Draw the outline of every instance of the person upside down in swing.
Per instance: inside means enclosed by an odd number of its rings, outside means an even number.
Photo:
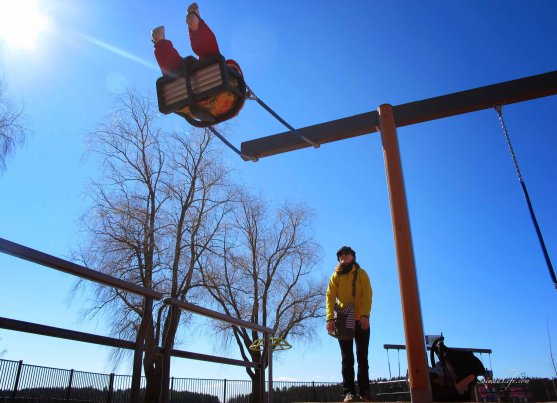
[[[186,22],[188,26],[189,36],[192,50],[201,60],[210,56],[220,54],[220,52],[216,38],[213,32],[200,16],[199,9],[197,3],[192,3],[187,10]],[[170,40],[166,39],[164,26],[155,27],[151,32],[155,56],[163,75],[180,75],[183,69],[183,59],[175,48]],[[234,68],[242,75],[241,69],[238,64],[232,60],[226,60],[226,64]]]

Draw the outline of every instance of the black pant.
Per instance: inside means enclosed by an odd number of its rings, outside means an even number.
[[[356,352],[358,367],[357,379],[359,388],[361,394],[369,390],[369,377],[368,354],[368,350],[370,335],[370,329],[362,330],[360,326],[360,322],[356,320],[355,329],[355,335],[353,340],[339,340],[340,350],[341,348],[342,364],[343,390],[344,394],[349,393],[356,394],[354,364],[353,341],[354,339],[356,346]]]

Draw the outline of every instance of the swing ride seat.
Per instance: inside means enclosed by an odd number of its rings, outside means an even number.
[[[484,376],[486,372],[485,368],[481,361],[470,351],[463,351],[449,348],[444,345],[444,337],[441,336],[433,342],[430,353],[431,368],[429,373],[434,401],[469,401],[472,397],[478,376]],[[456,386],[459,383],[463,383],[463,391],[459,392]],[[435,354],[439,358],[439,362],[435,363]]]
[[[159,78],[156,83],[159,111],[164,114],[175,113],[183,117],[192,125],[198,127],[208,127],[225,121],[237,115],[243,106],[247,95],[246,86],[241,73],[235,68],[226,62],[222,55],[215,55],[201,60],[191,57],[184,58],[183,71],[173,75],[166,75]]]
[[[269,341],[273,351],[280,350],[287,350],[293,347],[283,338],[279,337],[271,337]],[[257,339],[250,345],[249,350],[254,351],[258,351],[260,352],[264,350],[265,344],[265,339]]]

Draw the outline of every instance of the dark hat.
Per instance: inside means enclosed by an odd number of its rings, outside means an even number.
[[[337,260],[339,260],[341,254],[346,253],[352,254],[354,257],[354,258],[356,257],[356,253],[351,247],[347,246],[343,246],[336,252]]]

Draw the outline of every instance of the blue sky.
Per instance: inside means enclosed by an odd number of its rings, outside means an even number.
[[[553,1],[449,1],[259,2],[243,0],[232,2],[200,2],[201,13],[217,35],[222,54],[240,62],[248,84],[257,95],[297,128],[377,109],[381,103],[400,104],[540,73],[557,70],[557,4]],[[496,377],[551,375],[547,327],[557,348],[557,301],[495,111],[488,110],[398,129],[418,274],[425,334],[444,333],[448,346],[490,348]],[[154,95],[157,70],[149,34],[152,28],[164,23],[168,37],[183,55],[191,54],[184,22],[186,3],[175,1],[156,2],[35,0],[46,22],[32,49],[21,49],[0,35],[0,70],[10,99],[23,106],[31,134],[0,177],[0,237],[66,258],[83,237],[78,220],[88,206],[87,183],[99,174],[95,161],[83,158],[86,134],[109,114],[119,92],[129,85]],[[324,252],[315,276],[329,277],[335,262],[335,250],[345,243],[356,249],[359,263],[369,272],[374,292],[370,362],[372,377],[388,376],[387,356],[382,344],[404,342],[395,253],[380,136],[376,133],[245,164],[232,151],[226,153],[239,181],[262,192],[273,204],[287,200],[307,202],[316,211],[314,230]],[[508,106],[503,113],[554,265],[557,258],[557,138],[555,130],[556,96]],[[103,321],[81,321],[80,311],[88,304],[86,296],[69,297],[74,280],[68,276],[6,256],[0,256],[0,316],[103,334],[107,334]],[[100,372],[111,371],[110,349],[1,330],[0,350],[8,350],[3,358],[50,366]],[[340,353],[335,341],[324,333],[317,341],[293,342],[294,349],[276,354],[275,379],[339,381]],[[283,127],[257,105],[249,102],[230,126],[229,139],[239,147],[239,142],[284,131]],[[247,378],[242,369],[175,359],[172,369],[174,377]],[[224,353],[198,327],[184,334],[180,348],[214,354]],[[167,116],[164,124],[190,130],[179,117]],[[117,372],[130,371],[126,363]],[[238,357],[233,348],[226,355]]]

